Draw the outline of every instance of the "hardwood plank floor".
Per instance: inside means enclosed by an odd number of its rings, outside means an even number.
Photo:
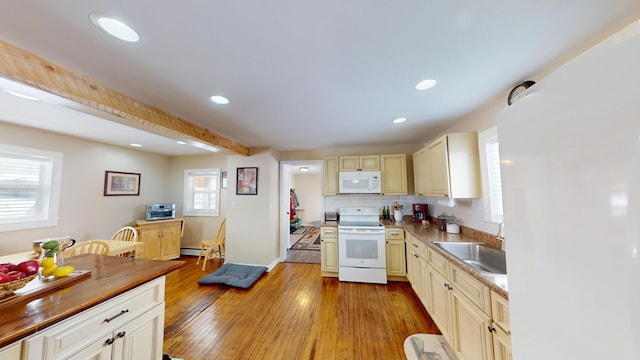
[[[257,281],[252,288],[246,290],[217,285],[200,286],[196,283],[199,278],[216,270],[221,265],[216,260],[208,264],[206,272],[200,271],[200,266],[195,265],[196,257],[184,256],[180,259],[187,262],[183,267],[167,275],[164,352],[172,356],[191,360],[202,359],[404,359],[403,341],[406,337],[415,333],[440,333],[424,309],[408,283],[394,282],[384,285],[339,282],[336,278],[321,278],[320,266],[315,264],[281,263]]]
[[[284,262],[289,263],[300,263],[317,264],[321,264],[321,255],[320,251],[310,250],[296,250],[288,249],[287,252],[287,257]]]

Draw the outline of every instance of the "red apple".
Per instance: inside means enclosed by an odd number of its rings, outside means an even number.
[[[32,275],[38,272],[39,265],[37,260],[28,260],[18,264],[15,269],[15,270],[24,272],[27,275]]]
[[[13,270],[15,271],[7,272],[9,273],[5,274],[11,278],[11,281],[18,280],[26,277],[26,276],[25,272]]]
[[[0,273],[0,284],[12,281],[10,277],[6,274],[4,273]]]
[[[1,262],[0,267],[5,267],[9,270],[7,271],[14,271],[16,267],[16,265],[11,263],[2,263]]]

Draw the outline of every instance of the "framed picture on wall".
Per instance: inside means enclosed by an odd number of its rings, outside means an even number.
[[[104,186],[104,196],[138,196],[140,193],[140,183],[141,173],[132,173],[112,171],[105,171]]]
[[[241,168],[237,168],[236,187],[236,195],[257,195],[258,181],[258,167],[243,167]]]

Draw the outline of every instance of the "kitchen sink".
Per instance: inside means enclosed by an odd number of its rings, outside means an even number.
[[[479,272],[486,275],[506,275],[506,260],[504,251],[495,249],[485,244],[477,242],[434,242],[434,244],[460,260],[464,262]]]

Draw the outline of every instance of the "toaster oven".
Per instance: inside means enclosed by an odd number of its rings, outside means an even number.
[[[146,204],[146,215],[145,219],[148,221],[168,219],[175,219],[175,204],[167,203],[163,203],[161,204]]]

